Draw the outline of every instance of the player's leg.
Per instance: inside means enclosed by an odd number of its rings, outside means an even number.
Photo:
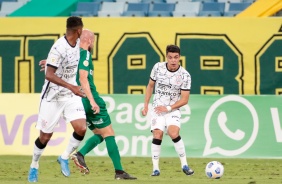
[[[72,155],[71,154],[71,158],[78,167],[82,173],[87,174],[89,173],[89,170],[85,163],[84,157],[98,145],[104,140],[102,136],[101,136],[97,130],[98,129],[94,129],[94,125],[90,123],[88,123],[88,128],[91,129],[94,134],[89,138],[86,141],[82,148],[77,152]]]
[[[61,171],[64,176],[68,177],[70,174],[68,159],[69,159],[71,153],[75,151],[79,146],[85,135],[86,131],[86,118],[84,109],[80,98],[72,98],[65,103],[64,113],[64,117],[66,121],[66,122],[70,122],[74,130],[74,131],[65,150],[61,156],[59,156],[57,160],[61,167]]]
[[[153,168],[153,174],[152,172],[151,176],[158,176],[160,175],[159,162],[161,150],[161,146],[163,134],[163,131],[159,129],[156,129],[152,130],[153,134],[153,138],[151,146],[151,152]]]
[[[180,111],[178,110],[176,111],[174,111],[166,115],[167,123],[168,127],[167,129],[167,133],[171,138],[174,144],[175,149],[180,159],[181,165],[181,167],[183,171],[186,175],[191,175],[195,172],[193,170],[189,168],[187,161],[185,147],[184,143],[179,134],[180,130],[180,116],[181,118]]]
[[[38,138],[35,141],[33,152],[32,161],[30,167],[28,178],[29,183],[30,182],[37,182],[38,180],[39,159],[43,153],[46,146],[53,134],[54,127],[56,126],[59,120],[62,110],[57,108],[56,109],[57,105],[55,102],[48,102],[44,100],[42,100],[40,107],[38,119],[36,126],[36,128],[40,130],[40,134]]]
[[[85,110],[87,121],[87,125],[90,130],[95,134],[89,138],[88,139],[80,150],[72,155],[71,158],[78,167],[82,173],[88,174],[89,172],[89,170],[86,165],[85,162],[84,158],[88,152],[89,153],[92,150],[99,144],[103,141],[103,137],[100,135],[99,130],[95,125],[98,124],[100,124],[100,119],[103,118],[99,115],[101,114],[93,114],[92,106],[91,105],[88,99],[84,98],[83,97],[82,102]],[[96,101],[96,103],[100,106],[104,104],[105,107],[105,105],[104,101],[99,98],[94,100]]]
[[[163,115],[159,115],[157,114],[153,111],[151,111],[151,131],[153,134],[153,139],[151,145],[151,152],[153,168],[153,174],[152,172],[151,176],[159,176],[160,174],[159,162],[160,158],[161,150],[161,145],[164,131],[166,126],[165,123],[165,118]]]
[[[130,175],[126,172],[123,169],[121,162],[121,160],[117,144],[116,144],[114,131],[111,124],[109,124],[109,125],[103,128],[100,128],[99,130],[101,134],[104,138],[105,140],[108,153],[108,154],[112,161],[115,169],[115,179],[119,180],[122,179],[129,180],[138,179],[135,177]]]
[[[100,109],[100,113],[95,115],[96,121],[93,123],[97,122],[95,125],[99,130],[100,135],[105,139],[108,154],[112,161],[115,169],[115,179],[129,179],[127,180],[134,179],[138,179],[135,177],[131,176],[123,170],[123,168],[121,162],[120,154],[115,139],[115,134],[111,124],[111,120],[106,108],[106,104],[102,98],[98,98],[100,99],[95,102],[98,102]]]

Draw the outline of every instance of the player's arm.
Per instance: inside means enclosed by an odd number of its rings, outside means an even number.
[[[84,92],[86,96],[90,102],[90,103],[92,107],[93,112],[94,110],[94,114],[96,114],[100,112],[100,108],[99,107],[96,103],[92,94],[91,91],[88,79],[88,72],[87,70],[79,69],[79,79],[82,89]]]
[[[146,90],[145,94],[144,107],[142,111],[142,115],[145,116],[147,115],[149,102],[152,95],[155,84],[155,81],[151,79],[150,79],[148,84]]]
[[[80,90],[80,86],[75,86],[66,82],[60,78],[56,75],[55,74],[55,73],[57,69],[57,68],[51,65],[47,65],[47,68],[45,76],[46,80],[47,80],[53,83],[61,86],[66,88],[70,90],[76,95],[81,96],[79,97],[83,97],[85,96],[83,92],[83,91]]]
[[[187,104],[189,99],[190,94],[190,90],[181,90],[181,95],[179,100],[174,104],[170,106],[172,110],[174,109],[178,109],[183,106]]]
[[[177,102],[172,105],[168,106],[159,106],[155,107],[154,111],[158,114],[165,112],[169,112],[175,109],[178,109],[183,106],[187,104],[189,99],[190,93],[190,91],[188,90],[181,90],[181,94],[180,98]]]

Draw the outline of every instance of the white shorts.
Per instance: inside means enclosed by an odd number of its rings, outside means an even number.
[[[154,110],[152,110],[151,113],[151,131],[157,129],[159,129],[163,131],[164,132],[170,125],[174,125],[180,128],[181,124],[180,120],[181,116],[180,110],[174,110],[171,112],[165,113],[159,114],[161,115],[156,114]]]
[[[81,98],[77,96],[75,96],[66,101],[61,101],[49,102],[45,100],[47,99],[42,99],[40,106],[36,128],[44,132],[45,133],[50,133],[54,132],[54,128],[58,125],[60,118],[63,117],[67,123],[77,119],[86,119],[86,117],[84,109]]]

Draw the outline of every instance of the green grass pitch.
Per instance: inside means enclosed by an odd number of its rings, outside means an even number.
[[[188,158],[189,165],[196,173],[192,176],[187,176],[181,171],[180,162],[178,158],[161,158],[160,163],[161,175],[157,177],[151,177],[150,175],[152,171],[151,158],[133,157],[122,157],[123,168],[129,173],[137,177],[139,179],[130,181],[114,180],[114,171],[111,160],[107,157],[96,157],[90,156],[86,157],[86,162],[90,170],[90,174],[86,175],[81,174],[72,161],[70,160],[71,177],[65,178],[60,172],[60,168],[55,156],[42,156],[40,160],[39,177],[39,183],[45,184],[49,183],[54,184],[107,184],[152,184],[156,183],[165,184],[176,184],[180,183],[199,184],[282,184],[282,159],[236,159],[218,158],[214,159],[210,158]],[[27,178],[29,167],[31,160],[31,156],[0,156],[0,183],[13,184],[28,183]],[[205,167],[208,162],[214,160],[218,160],[224,165],[225,173],[221,179],[208,179],[205,175]]]

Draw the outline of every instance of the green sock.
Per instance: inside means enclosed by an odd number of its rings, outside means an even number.
[[[96,134],[92,136],[85,142],[85,143],[83,147],[78,151],[84,156],[92,150],[99,144],[103,141],[103,137],[101,135],[97,134]]]
[[[117,144],[116,145],[115,137],[113,136],[109,136],[105,138],[106,144],[107,149],[109,156],[111,159],[113,163],[115,170],[123,170],[121,163],[121,160]]]

